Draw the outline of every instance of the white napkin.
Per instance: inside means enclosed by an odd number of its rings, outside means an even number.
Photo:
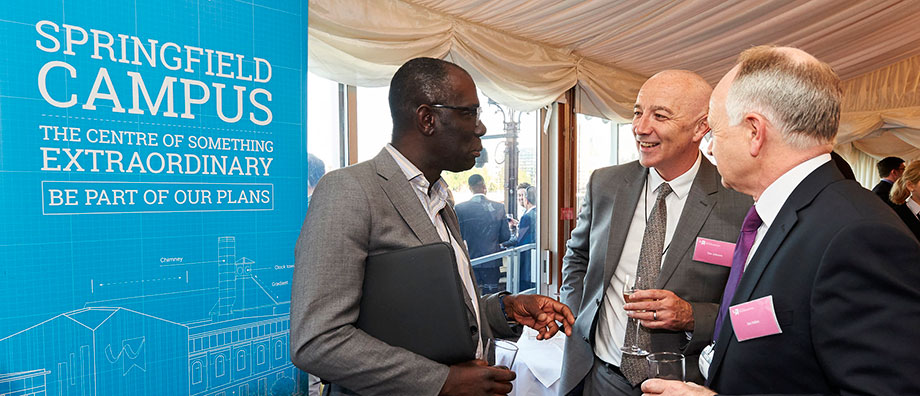
[[[540,341],[536,339],[537,331],[530,328],[525,328],[523,333],[517,344],[519,351],[515,360],[526,364],[528,368],[533,374],[545,387],[550,388],[561,376],[563,352],[565,338],[565,334],[560,331],[552,339]]]

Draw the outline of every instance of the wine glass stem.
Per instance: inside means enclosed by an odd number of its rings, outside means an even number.
[[[636,318],[633,319],[636,321],[636,335],[634,344],[636,347],[637,350],[639,348],[638,344],[640,332],[640,327],[641,325],[638,319]]]

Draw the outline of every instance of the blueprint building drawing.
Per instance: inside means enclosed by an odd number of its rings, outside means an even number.
[[[302,373],[291,365],[289,354],[289,301],[277,301],[258,277],[253,275],[254,260],[236,256],[236,241],[234,237],[219,237],[217,244],[218,297],[209,311],[209,319],[184,324],[119,306],[92,306],[61,314],[16,333],[0,339],[0,356],[18,356],[17,361],[2,365],[11,372],[0,373],[0,395],[69,395],[92,396],[142,394],[144,389],[162,395],[209,395],[240,396],[286,394],[298,391]],[[154,296],[145,303],[156,304]]]

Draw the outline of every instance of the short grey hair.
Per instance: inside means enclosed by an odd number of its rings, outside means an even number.
[[[761,114],[778,128],[787,144],[798,149],[805,149],[834,142],[839,124],[841,91],[839,78],[830,66],[813,58],[805,59],[796,56],[796,50],[769,46],[758,46],[745,51],[739,57],[739,71],[730,87],[726,100],[726,109],[730,125],[736,125],[741,122],[745,113],[754,112]]]

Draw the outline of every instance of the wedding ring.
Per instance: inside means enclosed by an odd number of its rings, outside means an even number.
[[[653,318],[656,322],[658,320],[657,313],[657,311],[653,311]]]

